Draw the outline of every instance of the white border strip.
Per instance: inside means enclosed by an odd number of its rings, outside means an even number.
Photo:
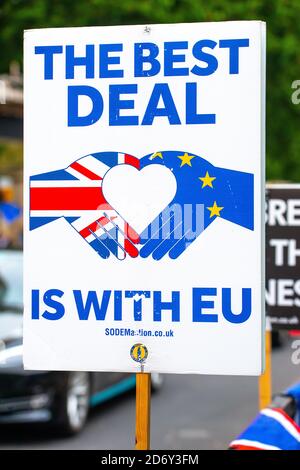
[[[300,189],[300,184],[298,183],[277,183],[267,182],[266,187],[266,189]]]
[[[241,446],[253,447],[254,448],[265,450],[281,450],[281,449],[275,446],[264,444],[263,444],[260,442],[245,439],[241,439],[239,440],[235,440],[230,443],[230,447],[242,445]]]
[[[30,187],[36,188],[53,187],[99,187],[99,189],[102,185],[102,180],[92,180],[85,178],[87,179],[77,180],[31,180],[30,183]]]
[[[95,220],[100,217],[103,212],[102,209],[96,210],[67,210],[61,209],[63,210],[31,210],[30,213],[30,217],[79,217],[84,216],[93,218],[95,216]]]

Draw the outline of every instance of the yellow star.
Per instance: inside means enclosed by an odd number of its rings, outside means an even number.
[[[215,177],[211,177],[208,172],[207,170],[206,173],[204,177],[199,177],[199,180],[203,181],[202,182],[202,188],[208,186],[212,188],[213,188],[212,181],[213,181],[217,178]]]
[[[180,156],[177,157],[180,159],[181,159],[181,163],[180,167],[181,167],[187,164],[188,165],[191,167],[192,166],[191,161],[191,160],[196,157],[192,155],[188,155],[188,153],[184,153],[184,155]]]
[[[150,160],[152,160],[156,158],[158,158],[163,159],[162,152],[156,152],[152,154],[150,158]]]
[[[207,208],[210,212],[210,218],[212,218],[214,216],[220,216],[220,211],[224,209],[224,207],[221,207],[217,205],[216,201],[214,201],[214,203],[212,207],[207,207]]]

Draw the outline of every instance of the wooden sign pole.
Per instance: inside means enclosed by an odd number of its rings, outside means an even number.
[[[272,399],[272,335],[270,325],[267,325],[265,336],[266,360],[266,364],[264,373],[259,377],[259,408],[260,410],[267,407],[271,403]]]
[[[136,441],[135,450],[149,450],[150,446],[150,423],[151,401],[151,374],[142,372],[136,374]]]

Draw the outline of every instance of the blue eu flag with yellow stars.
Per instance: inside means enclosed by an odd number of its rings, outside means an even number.
[[[141,235],[141,241],[140,256],[147,257],[151,255],[154,259],[159,260],[168,253],[170,258],[177,259],[193,241],[212,223],[219,217],[250,230],[254,230],[253,195],[254,180],[253,174],[216,167],[200,156],[184,151],[159,151],[141,158],[140,169],[154,163],[166,166],[172,171],[177,183],[177,190],[174,198],[169,205]],[[201,224],[195,220],[198,211],[201,219]],[[178,208],[181,209],[181,221],[177,213]],[[175,207],[174,211],[169,209]]]

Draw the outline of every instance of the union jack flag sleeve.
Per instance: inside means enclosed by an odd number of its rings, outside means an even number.
[[[230,445],[230,449],[237,450],[300,450],[300,428],[296,421],[299,422],[300,400],[300,383],[288,389],[285,393],[285,397],[292,397],[295,401],[297,410],[294,420],[287,412],[280,408],[269,408],[263,409],[245,431],[242,432]]]

